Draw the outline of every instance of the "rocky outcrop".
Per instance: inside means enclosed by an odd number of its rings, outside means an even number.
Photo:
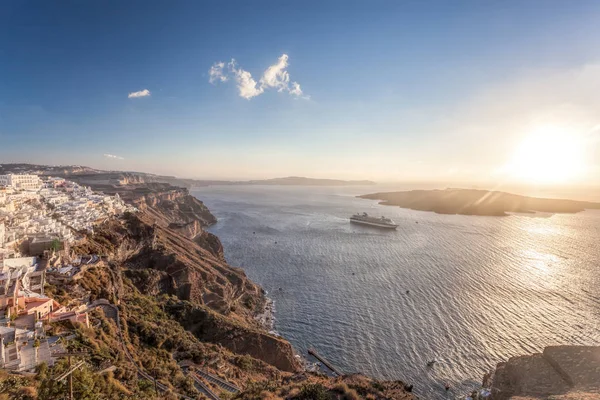
[[[534,354],[526,356],[514,357],[503,363],[498,364],[495,371],[491,377],[491,382],[486,382],[491,388],[492,400],[523,399],[553,399],[557,400],[578,399],[583,400],[600,399],[600,346],[552,346],[544,349],[543,353]]]
[[[140,210],[145,212],[148,216],[154,218],[154,222],[164,226],[169,226],[174,229],[184,233],[187,237],[194,237],[201,233],[202,228],[213,224],[217,221],[215,217],[201,201],[190,195],[187,189],[173,187],[169,185],[155,183],[157,184],[147,184],[142,187],[137,187],[132,191],[127,192],[121,191],[120,195],[122,198],[135,206]]]
[[[232,309],[237,309],[236,313],[249,318],[263,301],[262,290],[248,279],[243,270],[229,266],[221,257],[212,253],[218,250],[216,241],[213,248],[205,249],[187,237],[155,223],[153,219],[144,213],[128,215],[121,221],[114,221],[98,228],[94,237],[95,243],[108,243],[111,249],[89,249],[88,252],[110,254],[110,258],[124,269],[124,273],[134,282],[140,291],[145,294],[156,294],[160,293],[174,295],[183,300],[206,306],[222,314],[230,314]]]
[[[189,302],[183,302],[169,301],[165,306],[165,310],[182,322],[183,326],[201,340],[220,344],[232,352],[239,354],[246,354],[270,364],[283,371],[293,372],[299,369],[299,364],[295,358],[291,345],[286,341],[255,328],[225,318],[206,307],[196,306]]]
[[[224,249],[220,240],[217,236],[205,231],[203,231],[193,239],[199,246],[211,252],[215,256],[224,261]]]

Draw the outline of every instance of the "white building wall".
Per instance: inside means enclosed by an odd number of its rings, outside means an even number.
[[[2,248],[5,240],[5,235],[6,231],[4,222],[0,222],[0,248]]]
[[[4,186],[11,187],[15,189],[32,190],[39,190],[42,186],[42,182],[40,178],[36,175],[25,175],[9,174],[7,175],[0,175],[0,186]]]

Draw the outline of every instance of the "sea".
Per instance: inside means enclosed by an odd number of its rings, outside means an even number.
[[[356,195],[381,191],[376,187],[319,187],[249,186],[214,186],[194,189],[192,193],[206,204],[219,221],[208,230],[221,238],[229,264],[243,268],[251,279],[263,287],[274,302],[276,331],[291,342],[298,354],[308,358],[307,349],[312,347],[344,373],[361,373],[377,378],[402,381],[414,385],[414,392],[422,399],[442,399],[455,398],[481,386],[482,376],[510,357],[538,352],[551,345],[600,345],[600,211],[586,211],[575,214],[517,214],[504,217],[445,215],[380,205],[376,201],[360,199]],[[357,211],[392,218],[399,226],[396,231],[385,231],[349,223],[349,217]]]

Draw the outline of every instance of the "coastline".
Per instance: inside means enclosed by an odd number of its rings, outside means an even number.
[[[262,312],[256,315],[255,319],[260,325],[260,326],[270,334],[286,340],[288,340],[275,330],[275,314],[276,310],[275,305],[275,300],[268,297],[268,292],[265,290],[265,303],[262,308]],[[292,345],[294,356],[299,362],[304,372],[317,372],[320,368],[320,362],[310,362],[307,357],[298,352],[296,348]],[[326,374],[326,370],[321,372]]]
[[[267,296],[268,292],[265,291],[265,302],[262,308],[262,312],[255,315],[255,319],[266,331],[279,337],[282,336],[274,330],[275,314],[275,301]]]

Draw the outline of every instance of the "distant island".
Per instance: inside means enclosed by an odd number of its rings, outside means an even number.
[[[235,184],[265,185],[287,185],[294,186],[292,185],[303,186],[347,186],[354,185],[352,186],[375,185],[375,182],[367,180],[347,180],[325,179],[320,179],[290,176],[292,177],[275,178],[271,179],[236,182]]]
[[[358,196],[365,199],[380,200],[380,204],[394,206],[423,211],[430,211],[441,214],[453,214],[487,216],[506,216],[509,212],[520,213],[544,212],[551,213],[576,213],[588,209],[600,209],[600,203],[589,202],[561,199],[551,199],[530,197],[503,192],[471,189],[458,189],[450,188],[443,190],[419,190],[375,193]]]

